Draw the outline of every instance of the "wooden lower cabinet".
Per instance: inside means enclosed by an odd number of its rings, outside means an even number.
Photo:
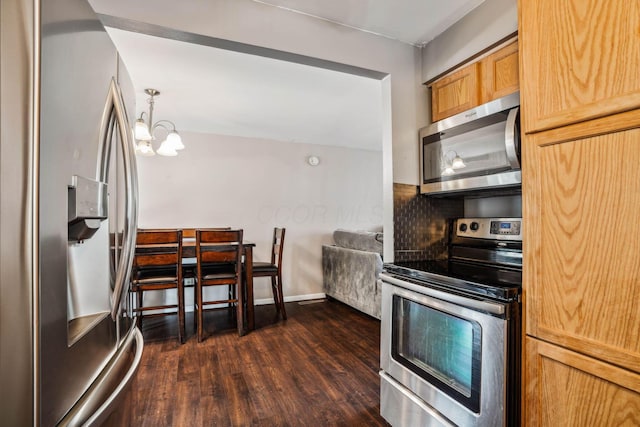
[[[561,426],[566,427],[577,426],[640,426],[640,375],[546,342],[527,336],[525,344],[526,369],[525,410],[523,414],[523,426]]]
[[[524,286],[526,293],[526,333],[530,335],[636,372],[640,374],[640,266],[640,227],[640,168],[637,160],[640,156],[640,127],[557,143],[543,134],[526,135],[524,158],[528,159],[523,167],[523,212],[525,228]],[[611,124],[638,126],[640,112],[623,120],[611,116]],[[582,130],[590,131],[603,124],[593,121]]]

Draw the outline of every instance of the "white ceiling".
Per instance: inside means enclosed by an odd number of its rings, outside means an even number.
[[[485,0],[341,0],[337,1],[319,0],[252,0],[260,3],[267,4],[314,16],[351,27],[381,35],[407,43],[419,46],[426,44],[476,7],[480,5]]]
[[[175,123],[178,130],[327,145],[335,145],[374,150],[381,150],[381,81],[325,69],[146,35],[112,28],[107,28],[134,82],[136,88],[138,113],[148,109],[147,96],[143,92],[143,88],[154,88],[162,92],[155,99],[154,120],[167,119]]]
[[[167,119],[174,122],[178,130],[279,140],[283,141],[345,146],[364,149],[381,150],[382,120],[381,85],[379,80],[300,64],[112,28],[107,28],[114,41],[131,76],[137,95],[137,115],[148,108],[144,88],[155,88],[161,92],[155,103],[154,120]],[[485,0],[347,0],[335,1],[319,0],[251,0],[330,21],[415,45],[421,45],[433,38]],[[91,0],[96,12],[111,14],[125,19],[142,5],[137,2],[118,2],[116,6],[107,0]]]

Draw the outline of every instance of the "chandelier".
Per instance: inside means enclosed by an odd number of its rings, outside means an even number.
[[[174,123],[168,120],[160,120],[154,123],[153,122],[154,97],[161,93],[155,89],[145,89],[145,93],[151,97],[148,99],[149,109],[147,117],[148,123],[144,120],[145,111],[141,113],[140,118],[136,120],[134,131],[134,136],[137,141],[136,146],[136,153],[142,156],[153,156],[156,152],[152,147],[152,143],[155,139],[154,134],[158,128],[163,128],[167,133],[166,138],[162,142],[157,150],[157,153],[164,156],[177,156],[177,150],[185,149],[180,136],[176,130]],[[172,126],[168,128],[167,124]]]

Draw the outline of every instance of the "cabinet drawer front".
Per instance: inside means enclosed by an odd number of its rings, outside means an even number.
[[[532,132],[548,129],[629,110],[640,106],[640,3],[636,0],[569,0],[565,1],[549,0],[521,1],[519,36],[521,53],[521,93],[527,103],[523,105],[523,123],[525,132]]]
[[[531,426],[640,426],[640,376],[627,371],[548,343],[527,336],[525,343],[525,352],[527,359],[527,368],[525,374],[525,409],[523,419]]]

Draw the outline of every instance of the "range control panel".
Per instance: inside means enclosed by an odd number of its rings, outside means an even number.
[[[459,237],[465,237],[500,240],[509,240],[522,241],[522,218],[461,218],[456,221],[456,235]]]

